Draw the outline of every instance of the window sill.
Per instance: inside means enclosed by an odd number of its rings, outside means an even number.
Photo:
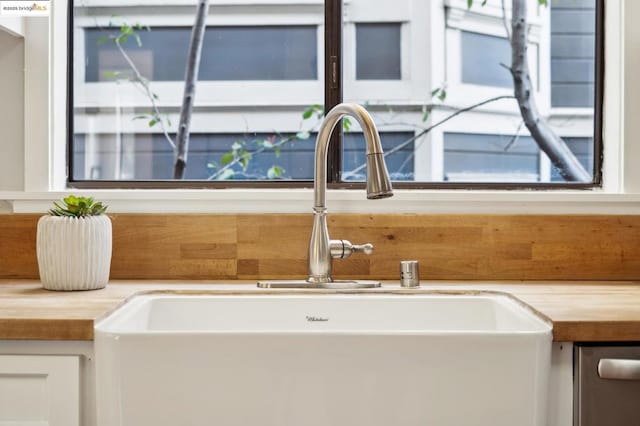
[[[379,213],[452,214],[618,214],[625,215],[640,214],[640,194],[605,193],[600,191],[583,191],[565,190],[540,192],[528,191],[464,191],[396,190],[394,198],[372,201],[366,200],[364,191],[354,190],[328,190],[327,195],[327,206],[330,213]],[[0,213],[45,213],[50,207],[52,201],[59,199],[70,193],[93,196],[107,203],[111,213],[197,213],[228,214],[293,213],[310,213],[312,208],[313,189],[225,189],[221,190],[76,190],[65,192],[44,192],[38,193],[16,192],[0,192]]]
[[[549,114],[551,118],[568,117],[593,118],[593,108],[566,107],[552,107]]]

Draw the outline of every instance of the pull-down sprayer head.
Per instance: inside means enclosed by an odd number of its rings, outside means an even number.
[[[393,196],[392,186],[389,177],[383,153],[367,153],[367,199],[378,199],[387,198]]]
[[[327,156],[328,148],[332,133],[340,119],[347,115],[354,117],[361,127],[365,138],[367,159],[367,198],[372,199],[386,198],[393,195],[391,181],[390,181],[378,132],[372,117],[362,106],[352,103],[344,103],[336,106],[328,112],[319,130],[316,144],[315,163],[314,186],[315,190],[314,209],[321,210],[325,208]]]

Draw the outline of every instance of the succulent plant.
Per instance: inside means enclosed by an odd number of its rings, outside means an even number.
[[[61,203],[57,202],[53,202],[55,207],[49,210],[49,214],[53,216],[76,217],[96,216],[105,213],[107,206],[100,202],[95,202],[92,197],[77,197],[73,195],[69,195],[68,197],[62,199]]]

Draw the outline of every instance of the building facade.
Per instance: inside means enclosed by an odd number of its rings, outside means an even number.
[[[343,11],[343,100],[361,103],[370,110],[378,126],[393,179],[420,182],[554,182],[563,180],[527,132],[514,99],[493,99],[514,94],[510,72],[511,47],[506,33],[510,14],[509,3],[504,11],[500,0],[489,0],[483,7],[478,0],[470,9],[466,0],[345,0]],[[324,2],[317,0],[221,0],[212,2],[207,22],[192,122],[187,179],[312,179],[314,136],[320,122],[324,91]],[[174,139],[182,101],[186,60],[195,8],[193,0],[84,0],[75,2],[73,33],[74,124],[73,177],[78,180],[160,180],[172,177],[173,149],[168,139]],[[595,0],[554,0],[546,7],[533,0],[529,1],[529,64],[538,108],[589,172],[593,172],[595,49]],[[362,136],[354,121],[344,133],[342,179],[359,181],[364,177]],[[118,46],[113,40],[128,31],[133,34]]]

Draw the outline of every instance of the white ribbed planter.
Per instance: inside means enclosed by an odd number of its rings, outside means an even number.
[[[104,288],[108,283],[112,250],[112,228],[110,219],[105,215],[80,218],[49,216],[44,216],[39,219],[37,230],[37,254],[40,278],[45,289],[62,291],[83,290],[90,290]]]

